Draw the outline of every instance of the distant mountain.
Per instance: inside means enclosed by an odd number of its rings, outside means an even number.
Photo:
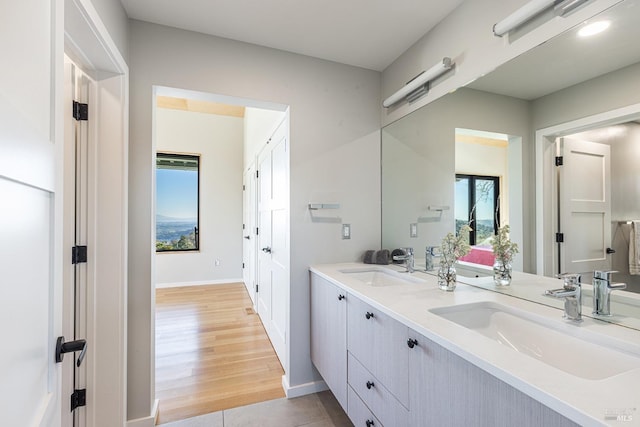
[[[166,216],[167,215],[156,214],[156,222],[196,222],[196,218],[182,218]]]

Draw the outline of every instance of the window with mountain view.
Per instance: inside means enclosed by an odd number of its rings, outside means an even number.
[[[177,251],[193,251],[199,249],[199,156],[167,153],[157,153],[156,160],[156,252]]]
[[[469,245],[489,245],[488,239],[497,233],[500,218],[498,206],[499,200],[499,177],[456,174],[455,209],[456,235],[464,224],[469,224],[473,230],[469,233]]]

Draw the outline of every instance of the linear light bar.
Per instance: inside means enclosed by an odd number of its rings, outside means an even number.
[[[568,15],[590,0],[565,0],[555,5],[554,9],[555,15],[563,17]]]
[[[454,64],[449,57],[445,57],[442,61],[420,74],[392,95],[383,101],[383,107],[387,108],[413,94],[410,101],[414,100],[428,91],[425,88],[428,83],[452,68]]]
[[[554,5],[555,1],[553,0],[533,0],[528,3],[508,16],[504,19],[494,25],[493,28],[494,35],[500,37],[529,20],[543,11]]]

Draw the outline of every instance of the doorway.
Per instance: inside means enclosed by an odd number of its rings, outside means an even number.
[[[275,180],[285,178],[276,199],[281,204],[271,203],[265,206],[282,208],[272,223],[283,224],[272,243],[264,243],[268,228],[258,216],[259,188],[274,188],[262,182],[269,174],[259,161],[259,153],[271,152],[270,147],[288,147],[288,119],[282,129],[286,144],[273,144],[276,130],[288,113],[287,109],[261,108],[260,103],[180,89],[155,87],[153,134],[154,153],[179,159],[194,158],[198,163],[197,208],[189,210],[197,218],[188,218],[181,214],[179,198],[169,204],[160,201],[161,187],[176,180],[162,181],[156,174],[155,191],[156,248],[163,248],[154,254],[155,268],[155,382],[161,423],[186,415],[192,416],[276,397],[272,392],[256,392],[260,387],[249,388],[243,379],[260,368],[265,358],[253,357],[253,363],[242,362],[243,357],[251,354],[251,347],[261,348],[265,339],[279,369],[274,369],[273,360],[266,362],[270,373],[278,377],[277,388],[283,396],[282,376],[286,368],[285,351],[273,352],[286,346],[285,334],[272,328],[273,316],[257,315],[260,298],[276,306],[277,319],[288,317],[288,193],[288,150],[267,163],[275,166]],[[278,248],[280,270],[260,271],[258,240],[266,247]],[[177,250],[181,238],[178,224],[196,223],[197,245],[187,250]],[[232,334],[244,330],[247,336],[235,336],[236,343],[226,343],[237,351],[222,358],[201,355],[219,355],[225,351],[217,346]],[[234,300],[223,309],[235,313],[233,322],[224,322],[225,315],[218,311],[210,319],[211,308],[230,298]],[[179,401],[171,402],[173,415],[168,416],[163,399],[182,392],[183,412]],[[220,399],[220,393],[249,395],[253,398]],[[165,346],[173,339],[166,334],[173,334],[176,340],[190,338],[185,345]],[[168,362],[183,350],[183,364]],[[285,290],[286,294],[271,293],[275,283]],[[185,411],[195,400],[199,401],[195,412]],[[166,318],[172,310],[181,312],[172,321]],[[208,404],[202,392],[206,387],[211,398]],[[174,169],[179,166],[176,162],[162,166]],[[186,242],[193,227],[184,230]],[[286,272],[274,280],[268,280],[282,271]],[[256,332],[255,321],[260,325],[261,335]],[[209,299],[208,309],[200,304]],[[177,385],[167,385],[170,380],[177,380]],[[210,376],[200,376],[205,370]],[[235,359],[232,368],[229,359]],[[193,387],[198,382],[202,388]]]
[[[538,231],[538,271],[550,275],[566,272],[583,273],[583,281],[589,283],[593,270],[616,270],[614,280],[628,284],[628,290],[640,291],[640,277],[629,274],[630,221],[640,218],[640,193],[635,183],[639,176],[637,165],[640,159],[640,106],[636,105],[537,131],[537,157],[544,162],[538,166],[538,197],[548,208],[548,213],[538,204],[538,218],[542,218],[543,229]],[[545,190],[540,195],[540,185]]]

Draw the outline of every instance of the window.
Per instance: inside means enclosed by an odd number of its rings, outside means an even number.
[[[164,153],[156,153],[156,252],[175,251],[190,251],[199,250],[199,156]]]
[[[468,175],[456,174],[455,207],[456,235],[464,224],[469,224],[473,230],[469,233],[470,245],[488,244],[487,239],[496,234],[499,226],[499,177]]]

